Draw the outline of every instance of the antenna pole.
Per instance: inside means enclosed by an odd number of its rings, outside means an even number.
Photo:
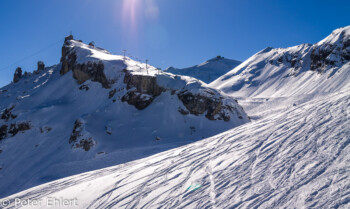
[[[123,50],[124,56],[124,60],[126,60],[126,51],[128,50]]]

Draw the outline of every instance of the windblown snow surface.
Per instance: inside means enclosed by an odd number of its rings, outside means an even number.
[[[196,78],[206,83],[209,83],[215,80],[221,76],[225,74],[237,66],[242,63],[239,61],[233,60],[218,56],[203,63],[195,66],[181,69],[172,67],[167,68],[165,71],[171,73],[175,74],[188,76]]]
[[[350,91],[344,91],[323,96],[296,106],[286,107],[285,111],[280,111],[262,119],[241,126],[213,137],[188,145],[161,153],[144,159],[109,168],[74,176],[36,187],[9,197],[13,204],[10,208],[14,207],[15,198],[28,199],[40,199],[44,202],[49,198],[78,198],[78,208],[350,208],[350,110]],[[267,111],[272,107],[262,109],[260,105],[250,110],[254,112]],[[198,190],[190,190],[191,186],[201,185]]]

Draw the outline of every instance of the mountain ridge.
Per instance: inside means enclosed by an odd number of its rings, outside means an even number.
[[[175,74],[188,76],[196,78],[206,83],[209,83],[213,81],[222,75],[223,75],[241,63],[240,61],[228,59],[220,56],[218,56],[201,63],[201,64],[190,67],[180,69],[172,67],[167,68],[165,71],[171,73]]]
[[[259,97],[268,97],[273,96],[278,97],[325,92],[333,92],[347,85],[346,78],[350,76],[348,68],[350,57],[350,26],[334,30],[329,36],[317,43],[312,45],[308,44],[302,44],[297,46],[286,48],[267,48],[259,52],[228,73],[209,84],[211,87],[220,89],[229,94],[240,97],[250,96]],[[327,86],[332,86],[332,88],[327,88]]]

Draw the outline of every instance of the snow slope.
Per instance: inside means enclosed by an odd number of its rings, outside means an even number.
[[[40,200],[43,204],[40,208],[45,208],[48,198],[76,198],[78,204],[77,208],[350,208],[350,154],[350,109],[350,92],[347,88],[345,91],[321,96],[304,103],[270,115],[260,120],[246,124],[210,138],[139,160],[121,165],[78,175],[63,179],[33,188],[8,197],[12,204],[9,208],[16,208],[20,206],[13,204],[16,198]]]
[[[313,45],[305,44],[284,49],[280,48],[275,49],[271,48],[267,48],[256,54],[226,74],[211,83],[211,87],[220,89],[226,93],[238,97],[283,97],[298,96],[308,94],[315,94],[336,92],[349,86],[350,72],[350,26],[334,30],[326,39]]]
[[[90,46],[74,40],[66,40],[65,47],[76,54],[76,67],[85,64],[91,72],[96,62],[104,64],[103,71],[111,88],[103,88],[101,83],[88,80],[79,85],[73,75],[73,68],[61,76],[62,63],[39,72],[25,75],[16,83],[11,84],[0,89],[0,116],[10,111],[8,119],[0,119],[0,127],[5,127],[5,138],[0,138],[0,197],[4,197],[31,187],[68,176],[127,162],[157,153],[217,134],[249,121],[248,117],[235,100],[209,87],[202,82],[192,78],[160,72],[150,65],[146,71],[146,64],[137,62],[128,58],[124,60],[121,56],[113,55],[105,50]],[[147,107],[140,110],[122,100],[127,93],[132,92],[135,88],[128,89],[128,85],[124,82],[126,71],[131,75],[138,75],[146,81],[154,79],[163,91],[153,99]],[[187,110],[177,94],[182,92],[220,102],[222,106],[227,105],[232,110],[221,110],[225,118],[230,117],[229,121],[218,119],[216,114],[211,121],[203,114],[180,113],[178,109]],[[152,95],[142,94],[140,99],[149,99]],[[85,79],[86,74],[76,74]],[[192,105],[197,103],[187,98]],[[26,124],[30,126],[30,130],[26,130]],[[103,75],[98,71],[98,76]]]
[[[206,83],[209,83],[215,80],[221,76],[225,74],[237,66],[242,63],[239,61],[233,60],[218,56],[203,63],[192,67],[180,69],[172,67],[167,68],[165,71],[171,73],[180,75],[184,75],[196,78]]]

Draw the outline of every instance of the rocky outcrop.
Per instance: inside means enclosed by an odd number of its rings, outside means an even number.
[[[16,83],[21,79],[22,75],[22,69],[19,67],[17,67],[14,74],[13,81],[15,83]]]
[[[195,94],[188,90],[177,91],[173,89],[167,89],[157,84],[157,77],[155,76],[140,74],[134,74],[128,71],[129,70],[124,70],[125,73],[124,82],[127,86],[128,91],[127,94],[122,97],[122,101],[134,106],[140,110],[144,109],[150,105],[156,97],[160,95],[162,92],[169,91],[172,95],[176,94],[185,107],[179,107],[178,111],[184,115],[192,114],[197,116],[205,114],[205,116],[210,120],[219,120],[230,121],[232,114],[238,114],[239,117],[239,111],[233,106],[226,104],[224,105],[224,97],[218,97],[215,92],[208,89],[202,94]],[[240,119],[243,119],[242,115]]]
[[[31,127],[30,122],[19,122],[11,124],[9,129],[8,132],[10,135],[11,133],[13,137],[14,136],[18,134],[19,132],[23,132],[31,129]]]
[[[53,129],[51,127],[45,126],[44,127],[40,127],[40,132],[43,133],[48,133]]]
[[[70,71],[69,70],[73,69],[73,68],[76,63],[77,57],[75,53],[70,50],[72,49],[68,46],[70,45],[69,40],[73,40],[73,36],[69,36],[65,38],[65,40],[64,44],[62,48],[61,64],[61,67],[60,74],[63,75]]]
[[[104,64],[100,61],[93,62],[89,61],[86,63],[77,63],[77,56],[75,50],[69,45],[71,45],[70,41],[73,40],[73,36],[66,36],[64,44],[62,48],[61,67],[60,74],[63,75],[72,70],[73,76],[79,84],[81,84],[88,80],[101,83],[104,88],[110,88],[110,85],[104,73]]]
[[[200,115],[205,114],[205,117],[209,119],[210,120],[220,120],[229,121],[230,119],[230,113],[234,113],[235,111],[239,112],[234,107],[227,105],[223,105],[223,103],[222,98],[213,98],[197,94],[197,95],[194,94],[188,91],[183,91],[178,94],[178,98],[182,101],[184,105],[191,114],[196,115]],[[187,112],[182,109],[179,109],[179,113],[186,114]]]
[[[132,73],[127,70],[124,70],[125,73],[124,82],[127,86],[128,91],[127,94],[122,97],[122,101],[134,106],[138,109],[140,110],[144,109],[149,105],[150,105],[155,98],[156,97],[160,95],[165,89],[158,85],[157,82],[157,78],[153,76],[132,74]]]
[[[84,121],[78,120],[76,120],[74,126],[71,136],[69,140],[69,144],[72,144],[72,147],[75,148],[81,148],[85,150],[85,151],[89,151],[91,148],[95,146],[95,143],[92,137],[87,134],[85,130],[85,126]]]
[[[7,136],[7,131],[8,127],[5,123],[5,125],[0,126],[0,140],[2,140],[6,138]]]
[[[311,55],[311,59],[310,70],[315,71],[317,71],[321,73],[326,69],[333,66],[338,65],[342,65],[350,61],[350,36],[345,35],[345,31],[341,31],[343,32],[340,32],[338,41],[333,43],[325,43],[319,46],[315,46],[312,51]]]
[[[12,120],[10,119],[14,119],[18,116],[16,114],[15,116],[12,112],[12,111],[15,107],[15,105],[11,105],[11,106],[5,109],[1,116],[1,119],[7,121]]]
[[[17,135],[18,133],[22,133],[26,131],[31,129],[31,127],[30,122],[26,121],[24,122],[18,122],[10,124],[10,126],[9,126],[6,124],[0,126],[0,140],[1,140],[5,139],[10,133],[13,136]]]
[[[104,65],[101,61],[97,62],[93,62],[89,61],[90,62],[79,64],[77,64],[73,65],[73,77],[77,80],[79,84],[81,84],[88,80],[101,83],[101,85],[105,88],[110,88],[110,85],[104,73]]]
[[[33,72],[36,74],[38,74],[45,69],[45,65],[43,61],[38,61],[37,64],[37,70]]]
[[[114,96],[117,92],[117,91],[118,90],[114,89],[110,91],[109,94],[109,99],[113,98]]]

